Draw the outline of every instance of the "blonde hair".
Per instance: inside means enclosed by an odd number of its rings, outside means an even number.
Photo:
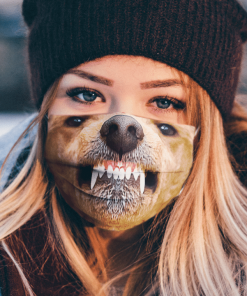
[[[39,116],[33,124],[39,123],[39,131],[30,154],[23,168],[16,178],[0,195],[0,238],[4,248],[11,258],[18,270],[28,293],[34,295],[30,286],[18,262],[18,258],[14,258],[8,246],[7,238],[28,221],[36,212],[41,211],[46,215],[45,201],[49,203],[51,214],[50,220],[54,230],[51,234],[52,238],[49,243],[56,247],[67,261],[89,295],[107,295],[111,285],[120,277],[128,274],[129,276],[123,295],[145,295],[153,295],[154,291],[158,292],[163,295],[211,295],[229,295],[233,296],[242,295],[247,295],[246,273],[247,253],[246,249],[247,241],[247,193],[234,172],[229,157],[229,152],[226,145],[225,135],[247,131],[247,114],[235,103],[234,111],[231,119],[224,129],[220,113],[206,92],[185,74],[178,72],[187,89],[188,102],[186,111],[189,124],[199,127],[195,145],[195,155],[193,167],[181,195],[166,208],[147,223],[146,232],[142,240],[146,246],[139,259],[134,265],[112,280],[108,281],[104,261],[104,256],[97,247],[97,229],[84,230],[83,234],[77,228],[76,222],[71,221],[69,211],[47,175],[42,149],[45,139],[45,116],[56,94],[58,81],[53,86],[47,93]],[[91,258],[88,254],[88,248],[93,251],[99,267],[98,277],[96,276]]]

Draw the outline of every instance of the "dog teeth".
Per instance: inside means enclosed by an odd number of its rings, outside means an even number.
[[[135,180],[137,180],[139,176],[140,172],[139,173],[135,167],[133,174]]]
[[[122,180],[124,179],[125,173],[124,168],[121,168],[119,172],[119,179]]]
[[[129,180],[131,175],[131,169],[129,166],[126,171],[126,179]]]
[[[99,177],[102,178],[102,177],[104,173],[105,172],[99,172]]]
[[[145,189],[145,174],[146,173],[140,172],[140,188],[141,194],[143,194]]]
[[[140,175],[140,190],[141,194],[143,194],[145,189],[145,173],[142,171],[138,171],[137,168],[132,172],[131,167],[127,167],[126,171],[122,166],[119,170],[119,167],[115,167],[114,171],[113,168],[110,164],[107,169],[107,171],[104,166],[105,165],[98,165],[93,167],[93,169],[91,181],[91,190],[93,189],[97,180],[97,177],[102,178],[102,177],[106,171],[107,173],[107,177],[109,178],[113,177],[115,181],[116,180],[118,179],[123,180],[125,177],[128,181],[129,180],[131,176],[132,173],[136,182],[138,178]]]
[[[92,190],[96,182],[98,175],[98,171],[94,170],[93,170],[92,174],[91,183],[91,190]]]
[[[111,177],[113,173],[113,167],[110,165],[109,164],[107,171],[107,177],[110,178],[111,178]]]
[[[116,167],[113,173],[113,178],[116,180],[119,176],[119,172],[120,172],[119,168]]]

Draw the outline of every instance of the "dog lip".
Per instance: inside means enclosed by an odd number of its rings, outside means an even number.
[[[71,182],[66,178],[60,174],[59,175],[64,181],[68,183],[82,193],[87,195],[88,196],[93,198],[97,198],[98,197],[90,194],[89,194],[82,190],[82,189]]]
[[[77,186],[69,181],[69,180],[65,178],[61,175],[59,176],[66,182],[67,182],[76,189],[87,196],[88,197],[96,199],[100,199],[105,201],[106,200],[110,200],[114,201],[115,200],[114,198],[102,197],[97,196],[87,193]],[[126,202],[130,202],[132,200],[127,198],[123,200]]]

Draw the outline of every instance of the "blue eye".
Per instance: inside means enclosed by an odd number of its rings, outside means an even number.
[[[66,94],[74,100],[78,102],[85,103],[91,103],[97,101],[102,101],[102,95],[97,92],[97,91],[84,88],[73,88],[75,89],[70,89],[66,91]]]
[[[158,108],[163,109],[170,109],[172,108],[178,110],[182,110],[184,109],[186,105],[181,101],[171,97],[168,97],[164,96],[166,97],[157,98],[152,101],[153,102],[155,102]]]
[[[171,103],[172,102],[166,99],[157,99],[156,101],[157,107],[164,109],[166,109],[170,107]]]
[[[172,126],[168,124],[162,124],[158,125],[158,127],[163,135],[168,136],[176,136],[178,133],[176,129]]]
[[[98,96],[95,92],[89,91],[84,91],[77,95],[77,96],[79,99],[89,102],[95,101]]]

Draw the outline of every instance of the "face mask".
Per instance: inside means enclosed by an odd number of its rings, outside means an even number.
[[[50,171],[53,175],[57,188],[69,206],[85,219],[100,228],[111,230],[126,230],[143,223],[161,211],[174,197],[178,196],[189,174],[193,160],[193,143],[195,128],[187,125],[172,124],[145,118],[122,114],[107,114],[105,115],[73,116],[50,116],[48,123],[48,133],[45,148],[45,157]]]

